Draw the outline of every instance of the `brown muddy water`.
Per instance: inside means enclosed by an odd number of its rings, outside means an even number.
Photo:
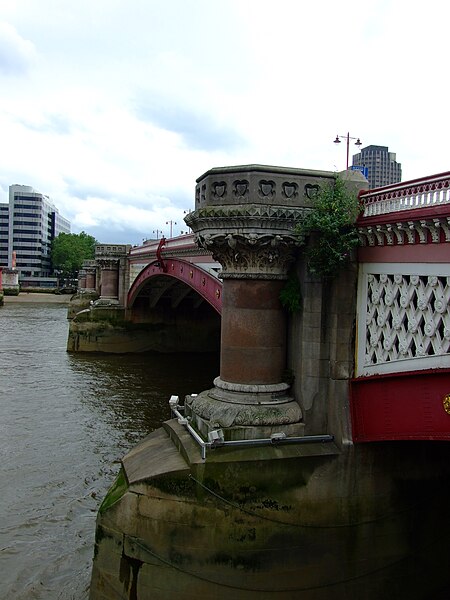
[[[68,354],[65,349],[68,331],[67,304],[58,302],[46,303],[41,297],[38,302],[6,301],[0,313],[0,600],[87,600],[94,540],[96,513],[102,499],[118,472],[120,457],[170,415],[168,400],[171,394],[183,395],[209,388],[219,371],[218,355],[118,355]]]

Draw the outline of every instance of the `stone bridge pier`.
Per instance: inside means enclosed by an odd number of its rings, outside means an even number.
[[[206,436],[214,429],[221,428],[226,439],[246,439],[266,437],[281,432],[287,435],[302,435],[304,428],[300,406],[290,394],[290,385],[286,380],[286,315],[279,298],[299,246],[299,238],[294,229],[311,204],[305,192],[314,186],[298,173],[257,167],[242,167],[231,173],[227,170],[213,169],[197,181],[196,210],[188,215],[186,222],[196,235],[197,244],[212,252],[213,256],[222,266],[222,324],[220,374],[214,381],[214,388],[186,398],[186,408],[198,429]]]
[[[100,268],[99,280],[97,284],[100,295],[100,304],[118,305],[122,307],[125,306],[126,294],[128,287],[126,257],[130,249],[130,245],[98,245],[96,248],[96,263]],[[86,285],[93,282],[91,275],[91,268],[86,268]]]

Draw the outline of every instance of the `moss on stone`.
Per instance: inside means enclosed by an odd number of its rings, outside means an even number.
[[[104,514],[108,509],[124,495],[128,488],[128,483],[123,469],[122,467],[115,481],[107,493],[107,494],[100,506],[99,511],[100,514]]]

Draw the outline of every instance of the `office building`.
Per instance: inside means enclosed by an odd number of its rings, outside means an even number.
[[[389,151],[388,147],[384,146],[371,145],[364,148],[357,154],[353,156],[353,166],[366,167],[368,171],[368,176],[369,186],[371,189],[381,187],[395,183],[400,182],[402,177],[401,164],[396,161],[396,154]]]
[[[0,265],[10,268],[18,268],[20,285],[27,286],[50,287],[54,285],[51,261],[51,242],[60,233],[70,233],[70,222],[59,214],[58,210],[47,196],[38,192],[29,186],[21,185],[11,185],[9,189],[9,204],[0,203]]]
[[[9,219],[9,203],[0,203],[0,266],[7,267],[8,265],[8,241]]]

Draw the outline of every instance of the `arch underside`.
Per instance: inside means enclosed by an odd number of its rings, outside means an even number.
[[[181,303],[188,304],[194,309],[199,308],[202,303],[206,301],[219,315],[221,314],[222,292],[222,284],[218,279],[200,267],[186,261],[174,259],[165,261],[163,268],[157,260],[144,268],[135,280],[128,293],[127,307],[132,308],[137,298],[146,298],[146,304],[149,309],[154,308],[159,304],[169,305],[171,309],[177,309]]]

